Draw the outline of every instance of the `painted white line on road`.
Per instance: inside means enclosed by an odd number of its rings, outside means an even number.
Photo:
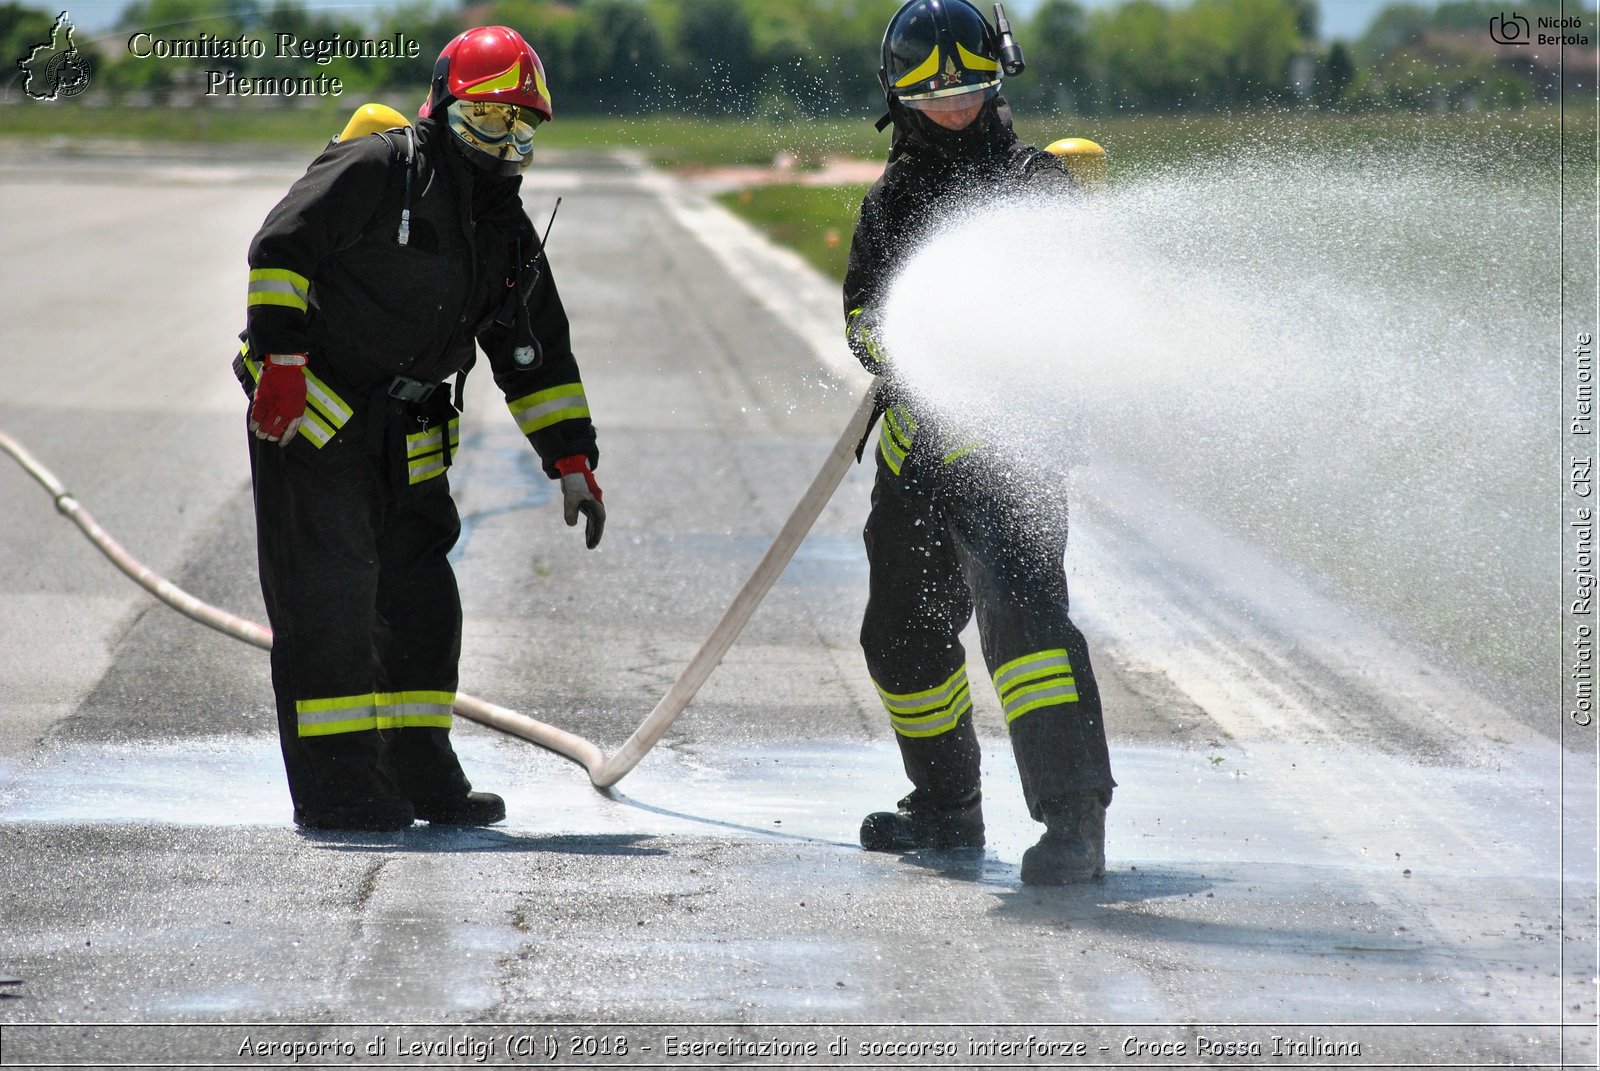
[[[656,195],[678,223],[696,237],[728,271],[731,278],[753,299],[797,335],[831,375],[847,380],[855,390],[863,390],[871,378],[860,366],[845,343],[841,293],[837,283],[831,283],[796,254],[769,241],[760,232],[711,200],[661,171],[648,171],[638,180],[641,187]]]

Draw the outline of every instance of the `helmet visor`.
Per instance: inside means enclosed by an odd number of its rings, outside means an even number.
[[[952,90],[914,96],[899,95],[898,100],[907,108],[927,113],[959,112],[979,105],[998,94],[1001,85],[997,80],[980,85],[965,86]]]
[[[526,166],[531,157],[534,131],[544,117],[532,109],[512,104],[466,100],[453,100],[447,108],[448,125],[454,134],[469,147],[497,159]]]

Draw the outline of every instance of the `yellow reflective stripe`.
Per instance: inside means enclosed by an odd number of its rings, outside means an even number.
[[[308,302],[291,294],[267,293],[256,292],[252,290],[247,301],[247,307],[260,306],[280,306],[292,308],[303,312],[308,310]]]
[[[376,694],[378,728],[427,727],[450,728],[452,724],[452,709],[455,697],[452,692],[419,691],[415,692],[383,693]]]
[[[983,444],[983,440],[976,440],[946,455],[943,459],[944,464],[949,464],[959,459],[980,448]]]
[[[393,705],[418,704],[442,705],[446,708],[452,707],[457,695],[453,691],[431,690],[417,690],[400,692],[378,693],[377,700],[380,704]]]
[[[1065,649],[1057,648],[1034,653],[1009,661],[997,669],[993,675],[995,687],[1002,704],[1008,724],[1025,714],[1042,707],[1078,701],[1079,697],[1068,653]]]
[[[890,692],[874,682],[882,700],[891,714],[920,714],[948,704],[956,693],[968,686],[964,665],[944,682],[932,688],[912,693],[898,694]]]
[[[571,383],[538,392],[509,402],[508,407],[516,420],[519,428],[525,435],[568,419],[589,417],[590,413],[582,383]]]
[[[909,71],[894,83],[896,88],[903,87],[929,78],[936,74],[939,68],[939,58],[937,44],[927,58],[920,64]]]
[[[956,41],[958,57],[967,69],[975,71],[986,71],[993,72],[998,70],[998,64],[994,61],[973,53],[964,47],[961,43]]]
[[[263,268],[252,270],[249,274],[247,305],[251,306],[262,305],[274,305],[295,308],[301,311],[308,311],[309,279],[288,269]]]
[[[903,454],[907,452],[910,444],[908,439],[903,435],[895,425],[891,414],[886,412],[882,430],[882,434],[890,439],[899,452]]]
[[[319,449],[326,445],[334,436],[335,430],[324,421],[321,416],[308,407],[304,414],[298,433],[304,437]]]
[[[443,444],[442,428],[435,427],[425,431],[408,434],[406,438],[408,456],[413,457],[440,449]]]
[[[331,735],[377,728],[376,694],[361,695],[296,701],[297,731],[299,736]]]
[[[902,736],[917,738],[931,737],[954,729],[962,717],[973,708],[965,667],[961,667],[946,681],[932,688],[912,693],[895,694],[874,683],[888,713],[895,732]]]
[[[318,405],[329,419],[328,423],[335,429],[343,426],[352,416],[352,408],[308,368],[303,366],[307,385],[308,399]]]
[[[1070,679],[1063,682],[1058,680],[1019,690],[1003,705],[1007,724],[1032,711],[1043,707],[1077,702],[1079,697],[1075,684]]]
[[[896,407],[892,406],[885,411],[880,431],[879,448],[892,473],[899,475],[911,448],[911,437],[915,429],[915,421]],[[907,427],[906,431],[901,430],[901,421],[902,416]]]
[[[545,102],[553,107],[553,102],[546,81],[542,72],[537,66],[533,66],[532,73],[537,94],[545,100]]]
[[[521,82],[521,73],[520,69],[521,59],[520,57],[506,70],[466,87],[475,93],[485,93],[498,92],[517,88]]]
[[[1003,695],[1017,684],[1055,674],[1071,675],[1072,669],[1067,651],[1063,647],[1030,653],[1005,663],[994,671],[993,680],[997,693]]]
[[[886,424],[891,427],[900,442],[909,449],[917,427],[915,419],[905,410],[897,406],[892,406],[884,412]]]
[[[442,453],[437,453],[428,458],[408,462],[408,484],[414,485],[439,476],[445,472],[447,467]]]
[[[328,713],[372,706],[377,700],[374,692],[360,695],[304,700],[296,701],[296,710],[299,715]]]
[[[880,432],[879,450],[891,471],[896,475],[900,475],[907,456],[907,451],[899,446],[894,440],[886,422]]]
[[[443,713],[418,713],[379,719],[379,728],[435,728],[450,729],[454,724],[451,716],[447,710]]]
[[[361,716],[339,721],[327,721],[312,723],[303,718],[300,721],[297,732],[299,737],[306,737],[330,735],[378,729],[377,719],[369,713]]]
[[[452,449],[459,445],[460,435],[459,418],[451,418],[446,425],[407,435],[408,481],[413,485],[441,475],[447,468],[444,449],[446,426],[449,433],[449,443]]]
[[[392,692],[296,701],[298,736],[320,736],[384,728],[417,727],[451,728],[455,693],[438,691]]]
[[[920,717],[905,717],[890,714],[891,724],[898,735],[911,738],[925,738],[940,735],[956,728],[961,718],[972,709],[970,690],[963,690],[949,709]]]
[[[847,314],[846,343],[858,342],[866,351],[870,358],[881,365],[886,362],[874,332],[857,322],[866,310],[864,306],[852,310]]]
[[[406,438],[408,457],[415,458],[442,449],[444,442],[444,426],[435,426],[425,431],[408,434]],[[452,447],[459,444],[460,435],[459,418],[452,417],[448,420],[449,440]]]

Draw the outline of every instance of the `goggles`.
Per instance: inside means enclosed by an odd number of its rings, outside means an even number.
[[[447,121],[452,132],[470,147],[498,159],[520,162],[524,167],[531,156],[534,131],[544,121],[542,115],[532,109],[512,104],[457,99],[451,102],[447,109]]]

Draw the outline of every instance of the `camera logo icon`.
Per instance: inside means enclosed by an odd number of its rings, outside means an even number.
[[[1519,15],[1513,10],[1509,16],[1503,13],[1490,17],[1490,36],[1496,43],[1509,45],[1526,44],[1531,43],[1531,29],[1528,19]]]

